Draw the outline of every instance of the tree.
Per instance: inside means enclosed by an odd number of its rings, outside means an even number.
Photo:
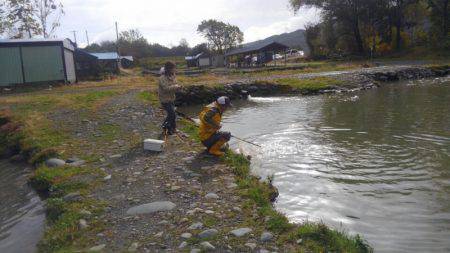
[[[147,40],[143,36],[138,29],[132,29],[125,31],[121,32],[119,38],[119,45],[120,51],[122,55],[130,55],[134,57],[139,58],[150,56],[151,52],[149,48],[149,44]]]
[[[210,51],[208,47],[207,43],[203,43],[199,44],[195,46],[190,50],[189,54],[192,55],[197,55],[203,52],[209,53]]]
[[[31,38],[35,35],[41,34],[41,28],[35,17],[35,9],[32,0],[7,0],[6,4],[8,9],[7,20],[9,24],[10,28],[10,38],[22,38],[26,37]]]
[[[438,38],[447,40],[446,43],[450,43],[448,40],[449,40],[449,25],[450,19],[449,21],[450,5],[450,0],[428,0],[428,8],[431,9],[431,17],[430,17],[433,24],[434,28],[439,34]]]
[[[6,7],[4,2],[0,2],[0,36],[5,32],[7,23],[6,22]]]
[[[208,40],[211,45],[213,50],[222,55],[226,50],[235,47],[243,42],[243,32],[236,26],[216,20],[211,19],[209,20],[205,20],[201,22],[196,31],[201,34]]]
[[[314,7],[318,8],[322,10],[324,15],[331,19],[335,18],[337,22],[343,23],[343,27],[347,27],[352,34],[354,39],[355,47],[355,52],[360,54],[364,54],[364,47],[363,40],[361,34],[360,23],[361,17],[363,13],[364,5],[367,2],[363,0],[344,0],[346,1],[338,0],[290,0],[290,4],[294,11],[298,11],[302,7]]]
[[[35,13],[38,22],[39,22],[41,34],[44,38],[48,38],[52,36],[57,28],[60,26],[60,20],[61,16],[65,14],[64,12],[62,3],[58,2],[54,0],[34,0],[33,5],[34,5]]]

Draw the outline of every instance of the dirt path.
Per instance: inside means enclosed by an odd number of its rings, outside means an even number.
[[[105,183],[94,192],[95,197],[108,203],[107,211],[100,219],[104,221],[105,231],[96,235],[97,247],[107,252],[137,251],[142,252],[195,252],[202,249],[224,252],[257,252],[266,250],[277,251],[276,244],[272,241],[262,243],[259,239],[264,231],[259,227],[249,223],[248,215],[256,214],[256,209],[249,213],[243,211],[243,200],[238,196],[233,174],[229,168],[216,159],[205,155],[199,144],[187,138],[170,137],[164,153],[149,153],[142,150],[142,138],[158,138],[163,114],[137,99],[138,90],[132,90],[124,94],[113,97],[98,110],[95,115],[83,116],[83,113],[62,110],[51,115],[53,122],[63,122],[66,129],[71,129],[71,133],[86,143],[84,152],[88,151],[100,157],[96,165],[106,172]],[[174,206],[168,210],[143,214],[127,214],[130,208],[156,202],[164,202]],[[241,237],[230,235],[230,230],[248,228],[252,230]]]

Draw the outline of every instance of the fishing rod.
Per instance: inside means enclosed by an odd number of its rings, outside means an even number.
[[[243,139],[235,136],[233,135],[231,135],[231,137],[242,142],[250,144],[260,148],[263,146],[257,144]],[[193,123],[194,123],[195,126],[198,127],[197,122],[183,113],[176,111],[177,114],[183,118]]]

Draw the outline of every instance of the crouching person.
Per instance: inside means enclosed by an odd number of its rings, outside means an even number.
[[[231,105],[229,97],[220,97],[214,102],[205,107],[199,116],[200,122],[199,135],[201,140],[203,144],[207,149],[208,153],[217,156],[223,156],[224,152],[221,150],[222,146],[230,140],[231,136],[230,132],[224,132],[218,131],[221,129],[222,125],[221,126],[222,115]]]

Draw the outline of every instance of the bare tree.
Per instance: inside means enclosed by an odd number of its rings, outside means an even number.
[[[41,33],[41,29],[38,23],[35,18],[34,13],[34,6],[32,0],[6,0],[6,7],[8,12],[6,17],[6,21],[9,27],[9,37],[14,38],[22,38],[26,37],[30,38]]]
[[[54,0],[33,0],[33,3],[35,11],[35,15],[41,29],[41,34],[44,38],[48,38],[52,36],[57,28],[60,26],[60,22],[61,16],[65,14],[64,12],[62,3]]]

